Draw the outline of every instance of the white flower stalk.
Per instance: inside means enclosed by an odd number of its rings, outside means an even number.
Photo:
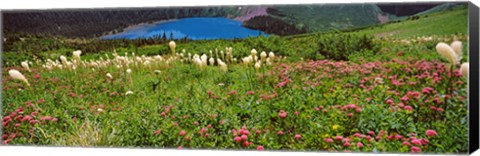
[[[213,57],[213,53],[211,49],[209,52],[210,53],[210,57]]]
[[[226,59],[227,63],[233,62],[232,61],[232,47],[227,47],[226,50]]]
[[[255,49],[252,49],[251,52],[252,57],[255,56],[256,56],[257,52]]]
[[[203,64],[200,58],[196,57],[195,56],[193,60],[192,60],[194,64],[198,65],[196,66],[202,67],[203,65]]]
[[[29,67],[29,63],[28,65],[27,61],[23,61],[25,62],[21,62],[21,66],[27,70],[28,72],[32,72],[31,71]]]
[[[125,95],[129,95],[133,94],[133,91],[130,91],[130,90],[126,92]]]
[[[204,54],[201,56],[201,61],[203,65],[201,66],[206,66],[207,64],[207,62],[208,56]]]
[[[225,58],[224,51],[220,51],[222,61],[223,60],[225,60]]]
[[[273,62],[275,57],[275,54],[272,52],[270,52],[269,55],[270,61]]]
[[[250,64],[253,60],[252,56],[251,55],[247,57],[244,57],[242,60],[245,65],[246,65]]]
[[[265,51],[262,51],[260,55],[261,59],[262,62],[266,62],[266,59],[267,55]]]
[[[257,62],[257,51],[254,49],[252,49],[251,52],[251,56],[253,60],[253,61]]]
[[[78,63],[82,62],[81,61],[81,57],[80,56],[82,52],[79,50],[77,50],[73,52],[74,61],[75,59],[77,62]]]
[[[243,64],[248,64],[248,59],[249,58],[245,57],[241,59]]]
[[[215,62],[215,59],[211,57],[209,60],[210,65],[213,66]]]
[[[453,64],[453,65],[457,63],[457,57],[454,51],[448,44],[442,42],[437,44],[436,49],[439,54],[448,60],[449,60],[449,62]]]
[[[107,73],[106,76],[108,79],[113,79],[113,76],[109,73]]]
[[[461,75],[465,77],[466,78],[468,78],[469,74],[469,63],[467,62],[462,64],[460,69]]]
[[[219,65],[221,70],[225,72],[228,71],[227,63],[226,65],[222,60],[218,59],[217,60],[217,61]]]
[[[261,67],[261,62],[257,62],[256,64],[255,62],[255,68],[258,69]]]
[[[30,85],[24,75],[19,72],[18,70],[12,69],[10,70],[9,71],[9,75],[14,79],[22,81],[26,83],[28,87],[29,85],[30,87]]]
[[[377,84],[384,84],[384,82],[383,78],[379,77],[377,77],[374,79],[374,83]]]
[[[172,56],[176,55],[175,54],[176,43],[174,41],[170,41],[169,44],[170,50],[171,48]]]
[[[126,72],[127,74],[131,74],[132,70],[131,69],[127,69]]]
[[[60,55],[60,59],[63,65],[67,65],[67,61],[66,57],[62,55],[61,57]]]
[[[457,62],[459,63],[462,57],[462,42],[458,41],[453,41],[450,46],[451,46],[451,47],[454,51],[457,57]]]
[[[150,65],[150,61],[146,60],[148,61],[146,61],[142,64],[144,64],[144,66],[149,66]]]
[[[66,67],[67,68],[72,68],[73,64],[72,62],[68,61],[67,60]]]
[[[270,57],[266,59],[266,64],[267,66],[271,66],[272,64],[270,60]]]

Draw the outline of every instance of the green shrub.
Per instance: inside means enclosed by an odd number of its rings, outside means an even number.
[[[381,48],[378,44],[373,41],[374,37],[365,35],[357,35],[338,33],[332,34],[324,34],[319,36],[318,41],[318,52],[322,55],[327,59],[347,61],[349,60],[349,56],[355,53],[364,52],[369,52],[375,54]]]

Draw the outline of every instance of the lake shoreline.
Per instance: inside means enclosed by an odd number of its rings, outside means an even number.
[[[103,35],[99,37],[100,39],[106,37],[113,35],[120,34],[129,31],[145,27],[151,25],[151,26],[163,23],[171,22],[179,20],[180,19],[170,19],[166,20],[162,20],[156,21],[152,23],[153,22],[145,22],[137,24],[130,25],[124,28],[123,27],[121,32],[114,33],[114,31],[110,31],[105,35]]]
[[[261,35],[269,35],[261,31],[244,27],[242,22],[237,21],[230,18],[222,17],[193,17],[191,18],[185,18],[165,20],[131,25],[123,29],[123,31],[115,33],[112,32],[107,35],[100,36],[100,39],[126,39],[149,38],[154,37],[166,32],[176,37],[173,39],[180,39],[186,37],[193,40],[214,39],[230,39],[251,37],[255,37]]]

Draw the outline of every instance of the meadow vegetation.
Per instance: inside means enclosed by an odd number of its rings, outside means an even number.
[[[105,43],[105,47],[98,51],[85,51],[77,46],[86,44],[59,44],[57,39],[28,39],[31,43],[22,43],[11,51],[3,53],[2,86],[2,143],[13,145],[91,146],[102,147],[139,147],[204,149],[289,150],[324,151],[442,153],[466,153],[468,149],[468,97],[467,86],[468,68],[467,37],[466,9],[460,9],[403,23],[397,23],[350,32],[318,33],[282,37],[276,36],[228,40],[182,41],[162,41],[157,44],[138,46],[133,46],[136,41],[99,41],[95,39],[87,39],[88,44]],[[41,51],[37,49],[51,41],[58,47]],[[403,31],[395,35],[379,36],[383,32]],[[109,47],[115,42],[129,44]],[[28,50],[24,45],[29,45],[39,51]],[[440,21],[443,27],[434,27]]]

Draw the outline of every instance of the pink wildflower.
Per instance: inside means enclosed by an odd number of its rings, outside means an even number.
[[[186,133],[183,129],[179,134],[180,136],[184,136]]]
[[[295,137],[296,139],[300,139],[301,137],[301,135],[300,134],[296,134]]]
[[[422,151],[421,150],[419,147],[413,146],[411,148],[411,152],[413,153],[417,153]]]
[[[285,133],[281,131],[278,131],[277,134],[279,135],[283,135]]]
[[[411,141],[413,144],[421,146],[422,144],[421,140],[419,140],[415,138],[416,139],[414,139]]]
[[[438,136],[437,132],[434,130],[430,130],[430,129],[426,131],[426,135],[431,137],[432,136]]]
[[[234,141],[237,142],[241,142],[242,138],[237,136],[237,137],[234,138]]]
[[[360,142],[358,142],[357,145],[357,147],[362,148],[364,145]]]
[[[410,106],[408,105],[403,108],[407,111],[413,111],[413,108]]]
[[[278,116],[281,118],[286,118],[287,117],[287,113],[285,111],[281,110],[280,111]]]
[[[246,135],[242,135],[241,138],[244,142],[245,141],[248,139],[248,136]]]
[[[261,150],[259,151],[264,150],[264,147],[260,145],[258,147],[257,145],[257,150]]]
[[[324,141],[328,143],[334,142],[333,141],[333,139],[329,138],[325,138]]]
[[[338,140],[342,140],[343,138],[343,136],[336,136],[335,139]]]

